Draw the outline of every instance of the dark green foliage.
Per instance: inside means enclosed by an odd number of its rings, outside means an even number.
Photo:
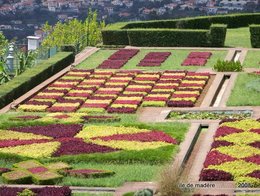
[[[77,53],[77,49],[75,45],[64,45],[62,46],[61,47],[61,51],[66,52],[73,52],[75,55]]]
[[[129,44],[135,46],[157,46],[161,47],[170,46],[174,47],[175,46],[191,46],[196,47],[203,46],[207,46],[209,45],[208,40],[208,31],[206,30],[180,30],[174,29],[176,30],[166,29],[136,29],[132,30],[128,30],[128,34]]]
[[[224,61],[218,60],[216,64],[214,66],[214,70],[218,71],[219,72],[239,72],[243,70],[243,68],[242,64],[238,61],[237,62],[231,61]]]
[[[149,189],[145,189],[143,190],[138,191],[133,195],[136,196],[153,196],[153,190]]]
[[[226,33],[227,29],[227,25],[221,24],[212,24],[210,28],[210,42],[212,47],[223,47],[225,43]]]
[[[127,34],[127,30],[104,30],[106,31],[102,31],[103,44],[106,45],[129,45],[128,37]]]
[[[55,74],[60,71],[74,62],[74,60],[75,56],[71,53],[65,52],[60,52],[53,57],[49,59],[44,61],[36,66],[28,70],[20,75],[16,77],[12,80],[2,85],[1,84],[0,95],[0,108],[1,108],[10,103],[39,84]]]
[[[260,25],[250,25],[250,34],[251,44],[253,48],[259,48],[260,46]]]
[[[209,16],[195,17],[178,19],[170,20],[165,20],[147,21],[133,22],[127,23],[123,28],[122,26],[123,29],[142,28],[172,28],[193,29],[209,29],[211,25],[215,23],[222,24],[227,24],[228,28],[233,28],[246,27],[251,24],[259,24],[260,18],[260,13],[250,13],[246,14],[242,13],[243,14],[235,14],[223,15]],[[118,28],[118,25],[114,25],[117,26]]]

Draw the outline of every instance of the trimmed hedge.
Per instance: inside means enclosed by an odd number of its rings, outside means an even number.
[[[201,46],[205,46],[205,33],[204,36],[200,35],[204,33],[197,30],[210,30],[209,34],[207,38],[207,46],[216,47],[223,47],[224,45],[226,33],[226,28],[233,28],[246,27],[252,24],[258,24],[260,20],[260,13],[251,13],[247,14],[232,14],[228,15],[206,16],[191,18],[186,18],[169,20],[144,21],[125,23],[116,23],[108,26],[102,31],[103,43],[105,45],[129,45],[133,44],[137,46]],[[163,37],[169,38],[170,34],[171,36],[178,37],[181,33],[186,34],[181,36],[182,41],[180,42],[177,40],[169,39],[173,42],[170,42],[166,45],[167,40],[163,40]],[[165,43],[160,43],[160,45],[150,45],[151,42],[155,40],[155,38],[161,40]],[[188,40],[194,40],[188,44],[188,41],[182,39],[189,35],[194,36],[194,39],[189,38]],[[152,37],[143,37],[141,38],[137,35],[148,35]],[[202,38],[200,45],[198,42],[197,37]],[[193,30],[193,34],[183,29],[190,29],[189,31]],[[162,36],[162,38],[156,37],[156,35]],[[133,39],[135,36],[139,41]],[[155,33],[155,29],[157,29],[158,33]],[[216,25],[214,24],[225,24],[223,25]],[[173,32],[168,32],[171,30]],[[158,43],[160,41],[155,41]],[[179,30],[182,29],[182,32]],[[144,44],[149,43],[148,45]]]
[[[260,48],[260,25],[250,25],[250,34],[251,44],[253,48]]]
[[[227,26],[228,25],[220,24],[212,24],[210,28],[210,45],[213,47],[223,47],[225,43],[226,34]]]
[[[36,66],[26,71],[5,84],[1,85],[0,92],[0,108],[2,108],[27,92],[47,79],[63,69],[68,66],[72,63],[74,62],[75,57],[72,52],[59,52],[54,56],[42,62]]]
[[[259,24],[260,22],[260,13],[242,13],[240,14],[233,14],[223,15],[207,16],[195,17],[185,18],[170,20],[165,20],[145,21],[135,22],[125,23],[125,26],[121,27],[124,24],[122,23],[119,25],[116,24],[108,28],[115,28],[120,27],[124,29],[139,28],[171,28],[192,29],[209,29],[210,26],[215,23],[226,24],[227,24],[228,28],[233,28],[246,27],[250,25],[251,24]]]
[[[128,36],[129,44],[133,46],[142,46],[157,47],[155,46],[163,47],[168,46],[166,47],[183,46],[192,46],[196,47],[202,46],[206,46],[210,45],[208,42],[208,31],[206,30],[184,30],[158,29],[136,29],[132,30],[128,30]]]

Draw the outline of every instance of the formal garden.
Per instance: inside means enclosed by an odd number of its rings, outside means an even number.
[[[53,31],[46,23],[45,30],[51,32],[43,44],[47,47],[59,46],[57,54],[36,64],[32,64],[18,74],[10,75],[4,66],[6,50],[2,52],[2,76],[0,88],[0,176],[0,195],[16,196],[43,195],[68,196],[73,195],[100,196],[120,195],[131,196],[152,195],[171,196],[194,195],[260,195],[260,188],[260,97],[260,49],[260,27],[257,22],[260,14],[248,14],[204,17],[159,21],[120,23],[106,26],[102,23],[97,23],[94,12],[85,24],[75,20],[67,24],[59,24]],[[91,32],[84,41],[81,35],[88,33],[86,24],[91,26]],[[74,26],[74,31],[70,33],[69,26]]]

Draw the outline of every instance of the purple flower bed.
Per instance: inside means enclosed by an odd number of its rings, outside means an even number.
[[[57,106],[52,106],[52,107],[47,109],[48,112],[76,112],[78,108],[79,107],[69,106],[63,106],[65,107]]]
[[[191,101],[168,101],[167,105],[169,106],[167,107],[194,107],[194,103]]]
[[[83,97],[87,98],[92,94],[90,93],[82,93],[70,92],[66,95],[72,97]]]
[[[250,146],[257,148],[259,148],[260,150],[260,142],[256,141],[256,142],[250,144]]]
[[[62,93],[66,94],[68,91],[69,90],[63,89],[49,89],[47,88],[45,89],[41,92],[46,93]]]
[[[260,134],[260,129],[252,129],[249,131]]]
[[[101,137],[96,137],[91,139],[100,139],[104,141],[118,140],[135,141],[145,142],[160,141],[169,143],[174,144],[178,144],[177,140],[173,138],[161,131],[153,131],[149,132],[145,132],[132,134],[117,134],[109,136]]]
[[[82,105],[81,108],[104,108],[104,109],[108,107],[110,105],[108,104],[100,104],[92,103],[94,104],[90,103],[86,103]]]
[[[260,170],[257,170],[253,172],[247,175],[250,177],[256,178],[260,179]]]
[[[241,120],[239,119],[222,119],[219,123],[220,125],[226,122],[233,122]]]
[[[232,181],[233,179],[232,180],[232,176],[231,174],[226,172],[213,169],[205,169],[204,171],[203,169],[200,175],[200,181]]]
[[[135,113],[136,111],[136,109],[130,108],[116,108],[108,107],[107,112],[110,113]]]
[[[59,99],[58,98],[57,103],[78,103],[82,104],[85,102],[81,99],[65,99],[68,97],[64,97]]]
[[[204,167],[206,168],[210,165],[219,165],[226,162],[235,161],[236,159],[230,156],[226,155],[214,150],[215,151],[210,151],[208,154],[204,163]]]
[[[187,56],[190,58],[202,58],[209,59],[212,55],[212,53],[210,52],[192,52]]]
[[[11,147],[19,146],[24,145],[28,145],[36,143],[44,143],[50,141],[46,139],[42,139],[36,140],[38,139],[33,139],[31,140],[1,140],[0,143],[0,148]]]
[[[161,97],[146,97],[145,96],[144,101],[167,101],[168,99],[169,98]]]
[[[28,171],[34,174],[39,173],[45,172],[49,170],[48,169],[44,167],[35,167],[33,168],[29,168]]]
[[[213,142],[211,147],[213,148],[217,148],[223,146],[228,146],[233,145],[233,143],[226,141],[215,141]]]
[[[70,140],[70,138],[66,138],[66,140],[62,140],[61,147],[60,145],[59,149],[52,155],[56,157],[66,155],[88,154],[97,153],[105,153],[118,151],[118,149],[116,149],[104,146],[84,142],[82,139],[78,138],[74,138]]]
[[[216,132],[215,137],[215,138],[228,135],[234,133],[239,133],[244,131],[242,130],[230,127],[224,126],[223,127],[219,127]]]
[[[253,156],[244,158],[245,161],[254,163],[258,165],[260,165],[260,155],[255,155]]]
[[[112,103],[115,104],[129,104],[138,105],[142,102],[141,101],[133,100],[116,100]]]
[[[82,130],[83,125],[79,124],[72,124],[68,125],[60,124],[54,124],[50,125],[38,126],[18,127],[14,127],[9,130],[11,130],[20,132],[37,134],[51,137],[55,138],[74,137],[78,132]]]
[[[72,193],[69,187],[45,187],[43,188],[35,188],[29,189],[32,191],[38,196],[71,196],[72,194]],[[1,188],[0,186],[0,195],[5,196],[18,196],[16,195],[24,190],[24,188],[8,187],[6,187],[2,186]]]
[[[30,100],[28,101],[24,104],[31,105],[44,105],[50,107],[54,104],[51,102],[46,102],[38,101]]]

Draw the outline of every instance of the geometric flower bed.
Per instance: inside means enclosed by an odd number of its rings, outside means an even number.
[[[136,151],[145,150],[153,150],[161,147],[172,146],[178,144],[178,141],[162,131],[142,129],[131,127],[99,126],[84,126],[80,124],[52,124],[50,125],[18,127],[14,127],[7,130],[1,130],[0,141],[0,153],[4,153],[33,158],[44,158],[57,157],[65,155],[93,154],[96,153],[106,153],[117,152],[127,150],[132,150]]]
[[[205,66],[207,62],[207,60],[211,57],[212,53],[210,52],[191,52],[185,60],[183,61],[182,66]]]
[[[70,113],[76,111],[86,113],[101,113],[106,111],[110,113],[133,113],[137,110],[139,106],[156,106],[161,107],[165,106],[176,107],[192,107],[199,97],[210,76],[209,73],[201,73],[182,71],[149,72],[137,71],[125,71],[83,70],[73,70],[54,82],[34,96],[30,100],[19,106],[18,110],[40,112],[48,111],[49,112],[66,112]]]
[[[46,187],[42,188],[32,188],[28,190],[30,190],[38,196],[47,196],[45,195],[54,196],[70,196],[72,195],[71,191],[69,187]],[[5,196],[16,196],[19,194],[23,193],[28,189],[22,188],[10,187],[6,187],[2,186],[4,187],[0,187],[0,195]]]
[[[254,120],[248,119],[232,122],[228,122],[222,123],[216,132],[212,146],[211,150],[208,154],[204,163],[204,168],[201,172],[200,176],[200,180],[205,181],[234,181],[239,184],[243,182],[248,183],[253,187],[260,187],[260,122]]]
[[[161,66],[161,65],[171,54],[171,52],[151,52],[149,53],[145,56],[143,60],[141,60],[137,66],[151,67],[152,66]]]
[[[46,166],[42,164],[37,161],[31,160],[27,161],[25,161],[14,164],[14,168],[13,171],[12,171],[2,174],[3,179],[6,183],[13,184],[31,184],[31,183],[44,185],[49,184],[54,184],[61,180],[64,177],[58,174],[59,169],[60,170],[68,169],[71,167],[70,166],[64,163],[58,163],[60,167],[52,168],[47,165]]]
[[[86,178],[90,178],[103,177],[115,174],[115,172],[111,171],[104,170],[90,169],[71,169],[71,166],[63,162],[58,162],[44,165],[37,161],[33,160],[29,160],[14,164],[12,171],[7,171],[2,174],[3,179],[6,183],[13,184],[32,184],[32,183],[36,184],[47,185],[54,184],[61,180],[64,177],[61,174],[70,176]]]
[[[139,51],[140,50],[134,49],[121,49],[119,50],[113,54],[106,60],[101,63],[97,68],[100,69],[119,69],[125,65],[128,61],[129,60],[136,55]]]

